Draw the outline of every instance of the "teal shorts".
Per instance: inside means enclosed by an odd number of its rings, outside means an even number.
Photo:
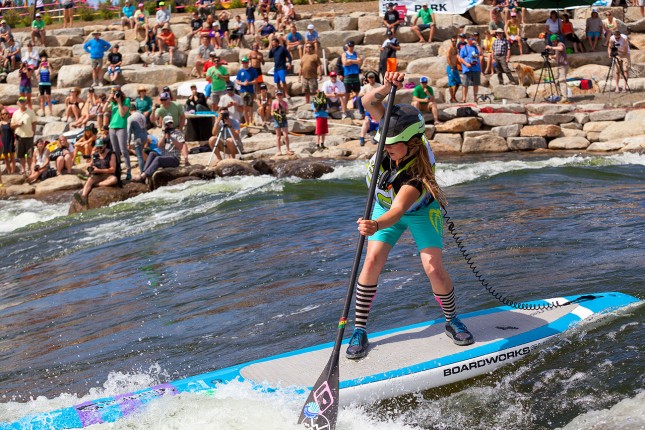
[[[426,248],[443,248],[443,236],[444,222],[440,207],[435,199],[432,203],[423,208],[409,214],[404,214],[400,220],[393,226],[378,231],[373,235],[369,237],[369,241],[377,241],[384,242],[394,247],[397,242],[406,229],[409,228],[419,251]],[[376,202],[372,214],[372,219],[376,219],[388,211]]]

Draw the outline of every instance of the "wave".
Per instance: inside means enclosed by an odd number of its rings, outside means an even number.
[[[645,428],[645,409],[643,406],[645,403],[645,391],[642,391],[634,397],[625,399],[608,409],[590,411],[577,417],[568,424],[558,430],[604,430],[608,429],[617,430],[640,430]]]
[[[142,194],[133,198],[81,216],[99,219],[135,208],[148,208],[155,206],[162,209],[155,217],[147,217],[145,225],[141,219],[137,222],[141,228],[134,228],[132,233],[145,231],[150,227],[179,220],[188,213],[201,213],[208,212],[223,202],[217,200],[197,206],[196,201],[205,196],[226,195],[231,198],[238,198],[248,194],[261,192],[280,193],[284,184],[304,182],[296,178],[277,179],[269,176],[222,178],[212,181],[197,181],[161,188],[150,193]],[[557,167],[597,167],[621,165],[645,165],[645,155],[628,153],[606,156],[584,156],[554,157],[536,160],[493,160],[469,163],[437,163],[437,177],[440,184],[445,187],[493,177],[505,173],[524,170],[534,170]],[[9,201],[0,201],[0,237],[14,231],[29,227],[41,228],[43,223],[69,222],[67,214],[68,204],[50,204],[32,199]],[[323,175],[320,181],[357,180],[363,179],[365,172],[365,160],[337,164],[333,172]],[[89,233],[99,233],[90,228]],[[184,205],[191,206],[183,209]]]

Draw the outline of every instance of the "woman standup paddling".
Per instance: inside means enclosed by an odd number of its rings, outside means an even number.
[[[425,121],[417,109],[407,104],[394,105],[388,127],[383,160],[378,169],[379,178],[371,221],[360,218],[357,222],[360,235],[369,236],[366,258],[358,280],[356,295],[355,328],[346,352],[347,358],[357,359],[367,355],[369,345],[366,329],[370,308],[377,289],[378,278],[384,266],[390,251],[408,227],[418,247],[424,270],[431,283],[434,294],[442,309],[446,319],[445,332],[457,345],[468,345],[474,342],[473,336],[457,316],[452,282],[442,263],[442,247],[443,219],[440,208],[446,204],[445,197],[434,176],[434,156],[425,137]],[[383,120],[385,109],[382,103],[393,85],[401,87],[404,73],[388,72],[385,76],[385,84],[363,96],[363,104],[372,117],[380,123],[379,130],[383,129]],[[368,165],[367,180],[368,184],[375,169],[376,153]],[[380,130],[375,138],[380,139]]]

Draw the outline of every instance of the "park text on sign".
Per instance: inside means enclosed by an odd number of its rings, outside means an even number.
[[[400,12],[405,12],[409,17],[414,17],[424,4],[427,4],[430,9],[435,13],[440,14],[461,14],[466,12],[475,5],[481,4],[484,0],[455,0],[433,1],[407,0],[400,0],[398,1],[393,1],[396,5],[396,9]],[[380,15],[383,16],[387,8],[389,1],[379,0],[379,7]]]

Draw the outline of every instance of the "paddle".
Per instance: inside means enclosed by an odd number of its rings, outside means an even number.
[[[302,424],[309,429],[334,430],[336,425],[339,401],[339,358],[346,322],[356,283],[365,239],[364,235],[360,235],[355,253],[351,275],[342,313],[338,326],[336,338],[331,356],[326,366],[314,386],[306,401],[297,424]],[[380,140],[377,147],[374,172],[371,179],[368,197],[363,218],[370,219],[378,178],[379,167],[382,161],[388,126],[394,103],[394,99],[397,87],[393,84],[389,93]]]

